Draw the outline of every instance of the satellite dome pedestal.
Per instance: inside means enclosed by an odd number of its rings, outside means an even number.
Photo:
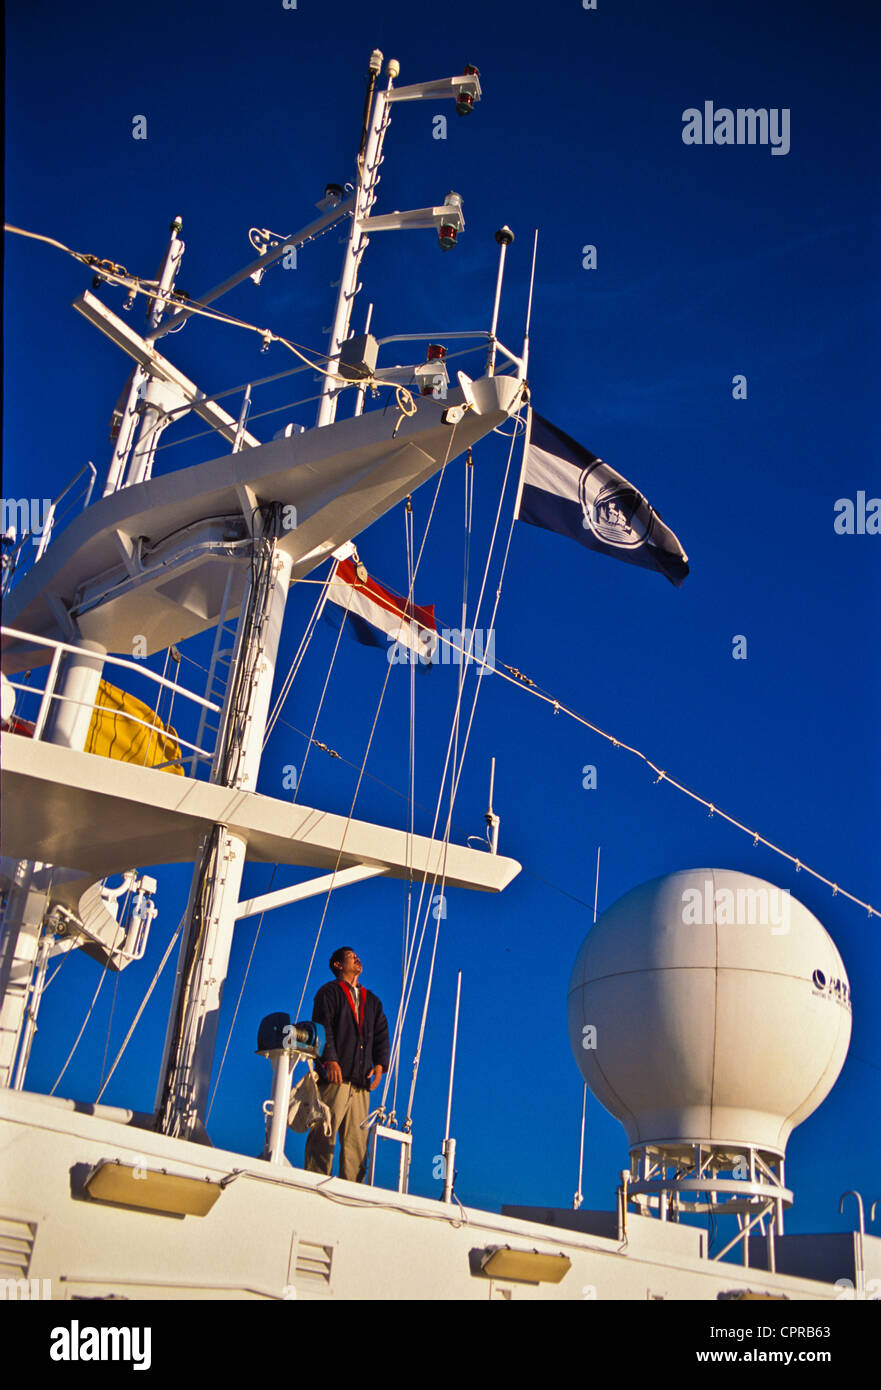
[[[624,1221],[627,1202],[635,1204],[641,1215],[656,1216],[661,1220],[677,1220],[682,1212],[704,1215],[736,1215],[740,1231],[714,1258],[721,1258],[738,1240],[743,1240],[744,1263],[748,1263],[748,1239],[757,1229],[768,1237],[768,1268],[775,1270],[774,1236],[784,1234],[784,1210],[794,1204],[793,1192],[784,1186],[784,1154],[747,1145],[737,1147],[699,1140],[688,1146],[680,1143],[647,1143],[630,1149],[630,1173],[622,1173],[620,1196]]]
[[[784,1177],[785,1148],[790,1132],[822,1102],[837,1078],[847,1053],[851,1028],[849,984],[838,950],[818,920],[786,890],[751,876],[727,870],[699,869],[671,874],[633,889],[604,912],[581,945],[571,976],[568,1006],[570,1043],[583,1076],[594,1095],[626,1127],[631,1159],[618,1191],[620,1226],[625,1231],[628,1206],[666,1222],[686,1213],[735,1215],[739,1233],[713,1257],[717,1260],[742,1239],[744,1263],[748,1263],[748,1237],[758,1231],[767,1235],[769,1267],[774,1268],[774,1235],[783,1233],[783,1212],[794,1203]]]

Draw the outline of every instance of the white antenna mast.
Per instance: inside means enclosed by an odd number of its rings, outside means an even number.
[[[534,241],[527,310],[522,353],[522,374],[525,380],[528,374],[529,335],[532,309],[538,233],[536,228],[534,235]]]
[[[583,1202],[582,1182],[583,1173],[584,1146],[586,1123],[586,1111],[588,1087],[584,1081],[583,1090],[578,1174],[578,1185],[573,1200],[573,1210],[578,1210]],[[597,852],[593,922],[596,923],[598,898],[599,870],[601,847],[599,845]]]
[[[488,830],[488,836],[491,854],[497,854],[500,819],[493,811],[493,800],[495,765],[495,756],[491,761],[491,768],[488,811],[484,814]]]
[[[114,416],[114,422],[118,421],[118,432],[104,493],[105,497],[125,486],[149,476],[164,414],[158,399],[146,407],[142,416],[137,407],[151,383],[151,374],[144,365],[138,364],[131,375],[124,404]],[[186,245],[179,237],[183,220],[177,216],[170,225],[170,238],[157,281],[157,296],[149,301],[147,317],[151,328],[155,330],[160,324],[167,302],[167,296],[171,293]],[[135,433],[140,421],[141,425],[140,440],[140,457],[133,460],[128,478],[124,478]],[[156,389],[161,391],[161,386],[156,384]]]
[[[377,197],[384,138],[390,123],[390,106],[398,101],[454,99],[459,116],[470,114],[481,95],[478,69],[469,64],[461,76],[415,84],[395,89],[393,84],[401,69],[397,60],[391,58],[386,65],[387,89],[376,92],[362,137],[351,225],[346,247],[335,312],[329,340],[327,372],[324,377],[317,420],[318,427],[335,422],[337,397],[344,382],[334,376],[340,365],[343,345],[349,337],[353,302],[361,287],[358,278],[362,258],[373,232],[421,229],[436,229],[442,251],[453,248],[465,225],[460,194],[449,192],[442,205],[376,216],[370,214]],[[351,379],[371,375],[375,364],[376,343],[366,335],[360,345],[367,355],[353,365]],[[366,110],[369,106],[384,56],[377,48],[369,59]]]
[[[490,345],[486,367],[486,374],[491,377],[494,372],[496,354],[497,332],[497,327],[507,247],[512,244],[515,238],[511,229],[506,225],[496,231],[495,238],[500,247],[500,254],[490,336]]]
[[[443,1202],[451,1202],[455,1175],[456,1140],[450,1136],[451,1113],[460,1001],[462,973],[459,969],[457,980],[457,990],[455,1007],[447,1106],[444,1138],[442,1149],[444,1164],[444,1179]]]

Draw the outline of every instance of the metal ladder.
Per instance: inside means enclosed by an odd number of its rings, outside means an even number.
[[[204,697],[221,707],[217,713],[202,706],[195,743],[203,750],[206,736],[212,740],[212,753],[223,719],[223,709],[231,670],[235,655],[238,619],[228,620],[227,615],[230,591],[236,572],[231,570],[226,581],[204,693]],[[195,777],[199,760],[198,755],[194,753],[189,761],[189,776]]]

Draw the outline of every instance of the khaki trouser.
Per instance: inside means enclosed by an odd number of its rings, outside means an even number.
[[[318,1087],[320,1098],[330,1108],[333,1121],[333,1132],[327,1139],[319,1122],[308,1133],[305,1150],[305,1170],[331,1176],[337,1133],[340,1139],[339,1177],[353,1182],[363,1182],[366,1171],[366,1155],[368,1130],[360,1126],[369,1113],[369,1091],[351,1084],[322,1083]]]

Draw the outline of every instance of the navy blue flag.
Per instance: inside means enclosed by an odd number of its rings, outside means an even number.
[[[637,566],[661,572],[678,588],[689,574],[687,557],[674,533],[667,527],[643,495],[614,469],[533,411],[515,515],[520,520],[567,536],[588,547]]]

